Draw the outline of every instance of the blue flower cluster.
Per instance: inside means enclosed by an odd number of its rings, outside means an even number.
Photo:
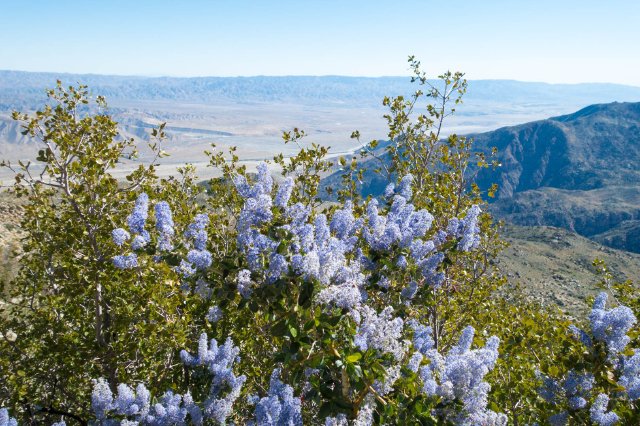
[[[586,346],[589,348],[593,348],[593,343],[590,336],[583,330],[572,324],[569,327],[569,331],[573,336],[576,339],[580,341]]]
[[[433,332],[431,326],[425,326],[421,324],[416,320],[412,319],[408,324],[412,329],[414,333],[412,342],[415,349],[421,354],[425,355],[431,350],[435,347],[435,342],[433,338]]]
[[[133,240],[131,243],[131,250],[139,250],[145,247],[150,242],[150,235],[145,229],[146,221],[148,217],[149,199],[146,193],[141,193],[136,200],[132,213],[128,216],[127,221],[130,233],[122,228],[117,228],[112,231],[112,240],[117,246],[122,247],[127,241],[131,239],[131,234],[133,234]],[[120,269],[130,269],[138,266],[138,259],[135,253],[115,256],[113,260],[115,266]]]
[[[119,269],[132,269],[138,266],[138,259],[136,253],[132,253],[127,255],[120,255],[114,256],[113,260],[114,266]]]
[[[274,202],[274,206],[282,208],[286,207],[289,202],[294,186],[294,180],[290,177],[286,177],[279,185],[275,198]]]
[[[193,240],[193,249],[187,253],[187,260],[190,264],[192,270],[195,266],[196,270],[201,271],[207,269],[213,261],[213,257],[211,256],[211,252],[207,250],[207,227],[209,224],[209,215],[203,213],[195,216],[193,223],[188,226],[184,236],[189,239]]]
[[[196,270],[193,264],[184,259],[182,259],[180,263],[175,269],[179,274],[186,278],[193,276],[196,272]]]
[[[615,412],[607,411],[607,407],[609,402],[609,397],[605,394],[599,394],[591,407],[590,412],[591,420],[596,424],[600,426],[610,426],[615,425],[619,421],[619,417]]]
[[[164,201],[156,203],[155,207],[156,229],[158,233],[158,240],[157,244],[160,251],[169,251],[173,249],[172,239],[175,233],[171,209],[168,203]]]
[[[243,177],[239,177],[234,181],[239,194],[246,199],[238,220],[238,246],[244,252],[251,272],[265,275],[265,283],[272,283],[292,271],[303,276],[307,279],[316,279],[326,286],[317,296],[319,302],[349,309],[359,305],[366,296],[363,288],[366,280],[358,261],[348,261],[347,254],[353,251],[357,240],[355,234],[361,226],[363,221],[354,219],[351,204],[347,203],[343,208],[335,213],[330,224],[324,214],[318,214],[311,224],[311,208],[300,203],[288,206],[293,180],[285,179],[278,188],[275,205],[284,210],[284,215],[288,223],[280,228],[291,234],[291,241],[286,254],[279,252],[280,243],[261,232],[260,227],[272,219],[274,202],[272,198],[273,181],[265,164],[260,164],[258,168],[257,180],[252,187]],[[238,289],[245,298],[252,293],[248,274],[244,272],[238,276]]]
[[[487,409],[487,398],[491,387],[484,379],[485,375],[494,368],[498,355],[499,339],[494,336],[488,339],[484,348],[471,350],[475,330],[470,326],[464,329],[457,345],[453,346],[446,356],[442,356],[432,347],[429,334],[430,329],[414,324],[414,345],[418,344],[418,349],[431,363],[420,368],[419,375],[423,383],[423,392],[430,396],[439,396],[446,402],[459,401],[464,408],[459,412],[453,413],[452,421],[457,424],[464,425],[506,425],[507,416]]]
[[[396,195],[389,211],[386,215],[379,215],[378,203],[375,199],[370,201],[367,207],[367,225],[364,229],[363,234],[364,238],[368,244],[373,250],[386,251],[390,250],[394,245],[404,248],[409,247],[414,240],[425,236],[426,232],[430,229],[433,221],[433,216],[425,210],[420,210],[416,211],[413,205],[408,203],[407,199],[400,195]]]
[[[621,375],[619,380],[619,384],[625,387],[629,400],[634,401],[640,398],[640,350],[636,349],[634,351],[634,355],[627,357],[623,357],[621,367],[620,365]]]
[[[205,417],[213,419],[222,425],[232,413],[234,401],[239,397],[241,389],[247,379],[244,375],[236,376],[233,371],[233,364],[238,360],[239,348],[234,345],[229,337],[223,346],[218,346],[216,339],[211,339],[207,348],[207,336],[204,332],[200,338],[197,356],[193,356],[184,350],[180,354],[183,363],[188,366],[206,366],[213,377],[208,396],[203,403],[203,410]],[[222,391],[229,389],[226,395],[222,397]]]
[[[122,228],[117,228],[112,231],[112,240],[117,246],[122,247],[131,237],[133,233],[133,239],[131,243],[131,249],[135,251],[143,249],[151,240],[149,232],[145,230],[146,221],[148,217],[149,201],[147,194],[141,193],[136,200],[134,208],[127,220],[130,233]],[[170,207],[168,203],[162,201],[155,205],[156,228],[158,232],[158,250],[163,251],[169,251],[174,248],[171,241],[174,234],[174,224]],[[113,257],[113,264],[120,269],[130,269],[138,266],[138,259],[136,253],[119,255]]]
[[[257,228],[273,219],[273,202],[271,194],[273,186],[273,180],[270,175],[266,164],[262,163],[258,165],[257,180],[253,186],[249,185],[243,175],[236,177],[234,181],[237,191],[245,200],[244,204],[238,219],[237,225],[238,235],[237,239],[239,248],[245,253],[247,260],[252,271],[260,271],[264,269],[263,255],[274,253],[277,246],[276,242],[259,232]],[[275,275],[274,271],[271,271],[271,277]]]
[[[107,382],[102,378],[94,382],[94,388],[92,394],[92,409],[98,423],[105,426],[128,425],[171,426],[180,426],[190,424],[201,425],[203,421],[202,412],[188,393],[183,396],[168,390],[156,404],[151,405],[151,394],[143,384],[139,384],[135,391],[123,383],[117,387],[117,394],[114,398]],[[123,416],[126,420],[120,420]]]
[[[5,408],[0,408],[0,426],[18,426],[18,423],[16,419],[12,417],[10,417],[8,410]],[[61,422],[56,422],[51,425],[52,426],[66,426],[66,423],[63,421],[59,421]]]
[[[447,229],[449,235],[460,239],[457,246],[459,251],[469,251],[477,248],[480,242],[480,231],[478,223],[479,216],[481,212],[479,206],[473,205],[467,212],[464,219],[452,218],[449,222]]]
[[[17,426],[18,424],[15,418],[9,416],[8,410],[5,408],[0,408],[0,426]]]
[[[438,231],[435,235],[432,240],[422,240],[416,236],[409,244],[411,258],[420,270],[424,278],[424,282],[436,289],[440,288],[445,281],[445,274],[439,268],[445,258],[445,254],[436,250],[450,238],[460,239],[457,245],[458,250],[465,251],[469,251],[475,249],[479,245],[480,239],[480,230],[478,224],[478,218],[481,211],[476,204],[469,209],[464,219],[453,218],[449,222],[446,232],[442,231]],[[415,294],[417,290],[417,284],[411,284],[405,290],[405,297],[410,300]],[[406,259],[397,259],[401,267],[406,263]]]
[[[207,214],[197,214],[193,222],[188,226],[184,236],[188,239],[193,241],[193,248],[188,252],[186,264],[182,266],[183,273],[187,276],[193,275],[198,270],[202,271],[206,269],[211,265],[213,260],[212,255],[206,248],[207,239],[208,239],[206,229],[209,223],[209,218]]]
[[[258,400],[255,409],[256,422],[251,424],[259,426],[278,426],[282,425],[295,426],[302,426],[303,422],[301,412],[301,399],[294,396],[293,388],[289,385],[283,383],[280,379],[280,369],[275,369],[272,373],[270,383],[270,387],[268,395]]]
[[[208,240],[207,227],[209,224],[209,217],[207,213],[203,213],[195,216],[193,222],[188,225],[187,229],[184,234],[185,237],[193,241],[193,245],[196,250],[205,250],[207,241]]]
[[[602,292],[595,299],[592,310],[589,316],[591,328],[591,336],[584,331],[573,325],[569,327],[570,333],[589,348],[593,348],[593,341],[605,344],[608,354],[608,360],[617,364],[619,354],[624,351],[630,341],[630,337],[627,334],[636,322],[636,318],[631,309],[625,306],[621,306],[608,310],[606,308],[607,294]]]
[[[538,391],[539,395],[548,402],[555,405],[560,405],[565,399],[568,407],[571,411],[581,410],[587,407],[587,400],[590,396],[590,392],[593,388],[595,380],[593,374],[589,373],[578,373],[571,370],[565,379],[560,381],[543,375],[537,371],[538,377],[542,379],[542,384]],[[570,414],[566,411],[562,411],[549,417],[548,422],[555,425],[564,425],[567,421]]]
[[[300,203],[288,205],[293,183],[292,179],[285,179],[277,189],[275,202],[272,198],[273,182],[266,165],[260,164],[255,184],[250,185],[244,177],[236,177],[235,182],[238,193],[246,199],[238,221],[238,246],[245,254],[250,271],[265,278],[257,282],[271,283],[290,273],[317,280],[323,285],[316,297],[317,303],[351,310],[362,304],[368,297],[366,290],[368,282],[367,270],[374,266],[364,254],[364,250],[387,252],[396,248],[409,250],[412,258],[422,272],[425,279],[410,281],[401,293],[407,304],[416,296],[423,282],[437,288],[445,281],[444,273],[438,270],[445,256],[435,250],[449,236],[437,234],[438,242],[423,240],[433,224],[433,216],[425,210],[418,210],[410,203],[412,176],[407,176],[401,180],[397,191],[391,186],[388,192],[394,199],[387,214],[380,213],[377,200],[369,201],[366,217],[355,219],[353,212],[353,205],[349,200],[339,209],[334,212],[330,220],[323,214],[317,214],[314,219],[310,208]],[[471,209],[464,220],[456,220],[455,236],[479,241],[477,219],[480,210],[477,206]],[[281,209],[286,223],[278,228],[287,233],[286,251],[280,241],[271,237],[273,228],[263,230],[264,226],[274,217],[273,206]],[[245,274],[238,282],[238,288],[242,290],[243,297],[249,297],[251,288]],[[405,269],[408,265],[408,258],[401,253],[396,261]],[[382,278],[378,284],[383,287],[391,282]],[[468,243],[468,249],[475,247],[475,243]]]
[[[413,338],[412,343],[415,350],[417,351],[412,354],[407,366],[410,371],[417,373],[424,358],[435,346],[435,342],[432,336],[432,328],[428,326],[424,326],[414,319],[412,319],[407,323],[413,331]]]
[[[569,328],[569,332],[589,349],[593,349],[596,342],[603,343],[607,351],[607,359],[620,374],[618,384],[625,388],[628,399],[632,402],[640,397],[640,351],[636,350],[632,356],[621,355],[628,345],[630,338],[627,334],[636,322],[636,318],[630,308],[622,306],[606,310],[607,294],[603,292],[596,297],[589,317],[591,328],[591,335],[572,324]],[[571,370],[566,379],[561,381],[548,377],[542,377],[542,385],[539,389],[539,394],[548,402],[559,405],[565,397],[570,411],[586,409],[588,396],[594,385],[594,376],[590,373],[577,373]],[[600,394],[590,408],[591,419],[595,423],[601,425],[611,425],[616,423],[619,419],[616,413],[606,411],[609,399],[608,395]],[[568,421],[569,413],[564,410],[548,419],[551,424],[564,425]]]
[[[342,414],[339,414],[335,417],[329,417],[325,418],[325,426],[348,426],[348,420],[346,415],[341,413]]]
[[[414,178],[411,174],[406,174],[401,180],[399,184],[397,190],[394,183],[389,183],[385,189],[384,194],[385,198],[392,198],[396,193],[407,200],[411,199],[413,194],[412,190],[412,186]]]
[[[132,212],[127,219],[127,223],[130,230],[133,234],[137,234],[143,236],[149,236],[145,229],[146,221],[148,217],[149,199],[148,195],[145,193],[141,193],[135,202],[134,208]]]
[[[435,289],[440,288],[445,280],[445,274],[438,269],[445,257],[443,253],[434,251],[436,246],[433,241],[426,241],[416,240],[411,245],[411,257],[420,269],[426,283]]]
[[[353,426],[371,426],[373,423],[373,415],[376,401],[373,394],[369,393],[365,398],[356,418],[351,424]],[[325,426],[349,426],[349,422],[345,414],[339,414],[335,417],[329,417],[325,418]]]
[[[402,338],[404,323],[401,318],[393,316],[393,307],[388,307],[378,314],[375,310],[365,304],[357,309],[360,321],[354,339],[354,344],[361,350],[374,349],[383,354],[388,353],[393,355],[395,359],[399,361],[403,358],[407,348]]]
[[[390,210],[386,216],[378,215],[378,202],[374,200],[367,206],[367,226],[364,231],[364,238],[373,250],[386,251],[390,250],[395,246],[410,249],[411,257],[422,273],[426,283],[436,288],[440,286],[444,280],[444,274],[438,271],[438,267],[444,259],[444,255],[435,251],[438,245],[433,241],[422,239],[430,229],[434,219],[432,215],[425,210],[415,211],[414,206],[408,203],[411,193],[411,187],[412,177],[409,175],[401,180],[398,190],[398,194],[393,197],[393,202]],[[416,294],[419,286],[418,282],[411,282],[403,291],[403,296],[408,303]],[[404,255],[400,255],[397,260],[398,265],[402,270],[408,266],[407,259]],[[393,195],[393,187],[389,186],[386,191],[388,196]]]
[[[365,398],[362,406],[361,406],[357,416],[353,423],[353,426],[372,426],[374,418],[373,419],[374,410],[376,403],[375,396],[370,392]]]
[[[296,271],[309,278],[317,278],[324,286],[317,295],[317,301],[323,304],[348,309],[353,309],[367,299],[365,287],[367,283],[360,260],[356,259],[349,260],[348,255],[354,252],[358,239],[356,234],[362,226],[363,220],[354,218],[352,202],[346,202],[342,209],[336,211],[329,225],[325,215],[321,214],[317,216],[314,222],[314,227],[301,226],[299,234],[300,248],[294,247],[296,253],[293,257]],[[305,240],[307,230],[316,237],[308,244]]]
[[[121,228],[117,228],[112,231],[112,239],[115,244],[120,247],[126,243],[130,238],[130,234],[125,229]]]
[[[207,214],[198,214],[187,228],[184,234],[185,238],[193,244],[193,248],[189,251],[176,270],[185,277],[193,276],[197,271],[206,270],[213,262],[212,254],[206,248],[208,236],[206,229],[209,223],[209,218]],[[148,214],[148,196],[143,193],[138,197],[133,211],[128,220],[130,231],[135,235],[132,242],[131,247],[134,251],[144,248],[150,240],[150,235],[144,228]],[[173,217],[170,205],[162,200],[155,205],[156,228],[158,236],[157,247],[160,252],[172,251],[174,247],[172,241],[175,234]],[[138,258],[136,253],[117,255],[113,259],[114,265],[120,269],[130,269],[138,266]],[[130,238],[130,233],[120,227],[112,231],[112,239],[116,245],[121,246]]]
[[[563,385],[564,390],[568,401],[569,408],[575,410],[584,408],[587,404],[585,397],[588,397],[589,393],[593,387],[594,383],[594,376],[590,373],[586,373],[580,374],[573,371],[570,371]]]
[[[273,184],[273,180],[265,163],[260,163],[257,167],[258,174],[257,179],[254,185],[250,186],[244,176],[237,176],[233,181],[238,192],[245,200],[243,208],[238,220],[238,230],[245,231],[254,226],[258,226],[271,220],[273,216],[272,209],[273,201],[271,195]]]
[[[636,319],[631,309],[625,306],[620,306],[606,311],[607,294],[603,292],[596,297],[589,319],[591,324],[592,335],[595,340],[606,344],[609,354],[610,360],[625,349],[630,340],[627,334],[636,321]]]
[[[253,292],[251,281],[251,271],[246,269],[242,269],[244,270],[239,271],[236,282],[239,294],[244,298],[249,298]]]
[[[103,379],[95,380],[92,395],[92,408],[95,416],[99,423],[105,426],[125,425],[180,426],[189,424],[200,425],[207,419],[213,420],[218,424],[224,424],[232,412],[233,406],[246,379],[246,376],[236,376],[231,369],[238,358],[239,350],[228,338],[223,346],[218,346],[217,341],[213,338],[207,346],[207,334],[201,334],[197,356],[193,356],[184,350],[180,353],[185,366],[205,366],[212,375],[212,381],[207,399],[202,403],[202,408],[195,403],[190,393],[182,395],[168,391],[152,406],[150,393],[143,384],[139,384],[135,390],[124,384],[120,384],[117,389],[117,395],[114,397],[107,382]],[[227,391],[226,396],[221,395],[223,391]],[[122,422],[116,418],[126,418]]]

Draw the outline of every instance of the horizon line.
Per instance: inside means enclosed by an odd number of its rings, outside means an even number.
[[[408,75],[386,75],[372,76],[358,75],[336,74],[321,74],[317,75],[307,74],[275,75],[264,74],[246,75],[231,75],[227,76],[219,75],[201,75],[189,76],[167,75],[122,74],[104,74],[92,72],[47,71],[34,71],[10,69],[0,69],[0,73],[11,72],[15,73],[38,74],[51,74],[75,76],[86,76],[109,77],[140,79],[180,79],[184,80],[193,79],[205,79],[209,78],[224,79],[277,78],[333,78],[337,77],[342,78],[365,79],[405,79],[409,80],[412,77]],[[618,83],[607,81],[589,81],[568,83],[566,82],[551,82],[536,80],[521,80],[513,78],[479,78],[477,79],[467,79],[468,82],[480,82],[487,81],[500,82],[513,82],[529,84],[562,85],[566,86],[587,85],[610,85],[640,88],[640,85],[636,85],[623,83]],[[436,76],[428,80],[437,80]]]

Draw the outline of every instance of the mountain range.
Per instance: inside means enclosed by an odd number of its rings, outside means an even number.
[[[485,169],[479,173],[477,182],[482,189],[494,182],[498,183],[499,189],[491,208],[495,215],[515,224],[530,226],[548,225],[565,228],[609,246],[640,253],[640,152],[640,103],[609,103],[589,106],[571,114],[500,129],[495,131],[472,135],[476,147],[485,151],[493,147],[498,148],[498,157],[502,166],[496,171]]]
[[[81,83],[89,86],[94,93],[102,95],[112,100],[156,100],[183,101],[191,103],[215,103],[223,101],[246,102],[279,102],[302,103],[317,105],[321,103],[352,105],[358,102],[377,107],[384,96],[408,95],[414,92],[417,86],[406,77],[294,76],[216,77],[146,77],[85,74],[44,73],[0,70],[0,109],[22,107],[45,100],[44,89],[52,87],[58,79],[67,84]],[[465,100],[470,104],[493,102],[512,105],[522,108],[532,104],[554,105],[559,104],[585,104],[615,100],[621,101],[640,99],[640,87],[605,83],[555,84],[509,80],[471,80]]]

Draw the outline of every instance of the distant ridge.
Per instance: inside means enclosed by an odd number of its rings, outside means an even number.
[[[13,102],[36,104],[44,99],[44,90],[53,86],[58,78],[66,84],[87,83],[93,92],[106,96],[110,99],[137,100],[170,100],[211,103],[223,100],[231,100],[241,102],[279,102],[349,104],[364,103],[368,105],[379,105],[383,96],[409,95],[418,88],[406,77],[293,76],[215,77],[150,77],[28,72],[20,71],[0,71],[0,109]],[[640,101],[640,87],[606,83],[556,84],[504,80],[474,80],[469,82],[469,90],[465,100],[470,103],[482,102],[537,103],[556,104],[560,102],[582,105],[599,102],[620,101]]]

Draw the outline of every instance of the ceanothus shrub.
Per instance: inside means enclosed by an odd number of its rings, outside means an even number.
[[[419,375],[415,377],[426,390],[437,377],[448,392],[424,392],[424,396],[453,406],[450,410],[441,409],[433,414],[466,425],[475,418],[501,425],[504,417],[486,409],[489,385],[482,380],[484,376],[496,363],[498,338],[489,339],[486,349],[471,350],[473,331],[465,330],[461,342],[445,356],[440,356],[435,346],[411,350],[410,336],[419,341],[414,322],[412,327],[405,322],[406,314],[391,306],[381,309],[370,301],[395,293],[400,309],[408,309],[420,290],[438,291],[446,278],[440,266],[445,258],[445,242],[454,241],[453,250],[467,251],[475,249],[479,243],[478,206],[472,207],[464,218],[451,220],[446,230],[428,235],[435,218],[425,210],[417,209],[411,204],[411,176],[404,177],[397,188],[387,187],[388,209],[375,200],[368,202],[363,216],[357,216],[353,202],[348,201],[328,214],[316,211],[301,203],[289,204],[294,182],[287,178],[276,188],[266,165],[260,163],[255,183],[251,184],[241,175],[233,183],[245,202],[237,221],[237,247],[246,263],[235,273],[238,298],[269,305],[269,290],[290,280],[313,288],[304,307],[337,319],[350,334],[342,344],[351,348],[347,360],[367,359],[359,368],[366,369],[370,364],[379,365],[372,383],[359,390],[349,386],[357,381],[340,373],[341,385],[333,388],[334,393],[358,404],[351,414],[354,424],[371,424],[375,421],[376,405],[380,399],[393,395],[395,383],[408,377],[422,365]],[[220,368],[212,365],[208,369],[213,374],[212,395],[224,388],[228,391],[227,397],[206,400],[202,409],[186,394],[188,404],[180,395],[171,393],[160,402],[159,411],[173,414],[179,422],[209,419],[221,424],[232,415],[233,402],[237,399],[244,380],[215,385],[233,372],[220,373]],[[247,400],[254,406],[252,419],[244,419],[259,425],[302,424],[304,404],[293,388],[281,381],[281,372],[288,369],[286,364],[273,369],[267,396],[254,395]],[[212,261],[206,246],[207,215],[198,215],[183,236],[194,245],[176,269],[186,280],[201,280]],[[174,231],[167,205],[160,202],[155,206],[156,234],[145,240],[157,239],[159,251],[171,250]],[[401,268],[411,269],[414,278],[404,285],[391,288],[391,280],[380,273],[382,260],[391,259]],[[131,233],[145,235],[148,204],[148,198],[142,194],[129,219]],[[311,363],[304,368],[315,371],[300,391],[309,395],[318,394],[316,376],[332,377],[329,366],[316,366]],[[114,264],[121,269],[136,269],[138,262],[123,263],[120,259],[142,255],[144,246],[129,244],[130,252],[114,257]],[[225,317],[225,311],[217,304],[209,309],[208,318],[212,324]],[[161,417],[133,417],[126,410],[114,411],[142,424],[149,424]],[[114,230],[114,243],[124,248],[128,235],[125,230]],[[327,416],[326,424],[348,422],[347,412]],[[207,357],[200,342],[198,362]],[[193,365],[195,361],[188,356],[182,356],[186,365]],[[458,414],[454,406],[460,401],[465,407]],[[336,347],[324,348],[325,341],[320,344],[321,349],[336,352]],[[412,365],[407,374],[402,371],[408,365]],[[463,378],[473,376],[473,384]]]
[[[625,409],[632,405],[640,396],[638,389],[640,374],[638,350],[634,349],[627,355],[627,346],[631,340],[628,334],[636,322],[636,318],[630,308],[623,306],[606,309],[608,295],[602,291],[595,299],[589,318],[590,333],[573,325],[569,326],[569,332],[586,350],[585,356],[587,363],[581,372],[571,369],[564,378],[553,378],[538,372],[542,383],[539,389],[540,396],[554,407],[564,408],[564,410],[551,415],[547,420],[551,425],[567,425],[570,419],[584,421],[588,418],[595,424],[602,426],[618,424],[621,419],[617,413],[610,408],[610,400],[615,397],[621,408]],[[597,377],[604,378],[603,383],[597,383]]]
[[[386,206],[374,199],[361,206],[349,201],[323,212],[301,203],[289,203],[294,184],[288,177],[276,187],[265,163],[259,165],[255,183],[239,175],[233,183],[244,202],[236,223],[237,265],[225,271],[229,279],[223,283],[210,280],[209,270],[216,266],[207,244],[208,214],[198,214],[183,233],[177,233],[168,204],[155,201],[155,233],[146,225],[151,201],[145,193],[140,195],[128,220],[128,231],[119,227],[112,232],[113,243],[123,251],[112,259],[116,268],[133,271],[148,264],[180,258],[174,269],[184,282],[183,288],[211,299],[207,318],[210,324],[226,323],[225,344],[202,333],[196,354],[180,352],[185,369],[204,368],[208,378],[207,389],[168,390],[161,396],[152,396],[144,384],[120,384],[114,394],[105,379],[97,378],[91,400],[96,424],[153,425],[215,424],[296,425],[319,421],[327,425],[368,425],[395,421],[385,414],[399,396],[415,385],[420,392],[413,395],[429,408],[415,417],[464,425],[505,425],[508,417],[488,408],[491,386],[486,378],[498,361],[499,338],[492,336],[474,349],[475,331],[471,325],[463,329],[456,343],[447,348],[437,342],[428,312],[417,303],[439,295],[447,285],[446,262],[452,252],[472,252],[481,244],[479,206],[471,206],[463,217],[446,219],[444,229],[432,229],[436,219],[424,209],[416,209],[412,203],[411,176],[402,177],[397,188],[390,185],[385,192]],[[632,401],[640,398],[640,353],[624,354],[635,318],[628,308],[605,309],[606,295],[597,297],[591,316],[591,334],[574,327],[571,332],[590,349],[603,344],[607,361],[619,372],[618,384],[626,392],[613,395],[597,393],[593,373],[572,371],[564,379],[545,378],[540,393],[549,403],[569,407],[548,419],[558,425],[583,410],[596,425],[614,424],[619,418],[609,405],[610,397]],[[251,348],[252,342],[233,341],[232,319],[239,316],[276,318],[262,330],[270,343],[263,366],[271,366],[268,388],[263,377],[250,376],[241,348]],[[223,298],[217,286],[233,285],[233,299]],[[0,426],[16,424],[5,409],[1,411]]]

